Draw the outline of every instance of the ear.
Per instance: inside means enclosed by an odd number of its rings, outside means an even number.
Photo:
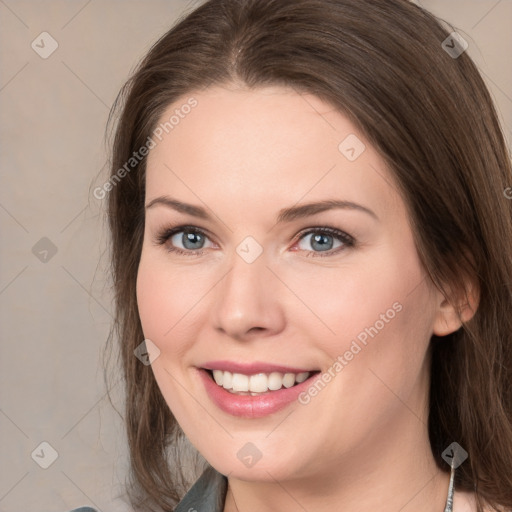
[[[434,334],[441,337],[452,333],[458,330],[461,326],[472,318],[476,312],[479,302],[479,291],[476,285],[473,283],[466,282],[464,292],[451,300],[438,289],[436,291],[436,301],[437,309],[433,329]]]

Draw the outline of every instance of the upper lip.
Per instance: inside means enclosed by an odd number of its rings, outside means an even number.
[[[310,368],[302,368],[279,365],[263,362],[259,362],[243,363],[231,361],[213,361],[204,363],[201,367],[208,370],[219,370],[248,375],[252,375],[260,373],[270,373],[274,372],[287,373],[295,373],[312,372],[317,371]]]

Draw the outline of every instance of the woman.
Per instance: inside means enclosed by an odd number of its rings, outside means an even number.
[[[431,14],[404,0],[209,0],[183,19],[155,44],[121,93],[108,193],[118,334],[126,386],[126,421],[132,465],[131,506],[139,510],[214,511],[472,511],[510,510],[512,506],[512,317],[512,204],[505,193],[512,184],[511,163],[490,96],[459,35],[444,28]],[[178,459],[183,433],[208,463],[195,486],[183,497]]]

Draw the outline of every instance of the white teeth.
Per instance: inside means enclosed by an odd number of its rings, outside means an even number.
[[[282,382],[283,376],[281,373],[277,372],[271,372],[268,378],[268,389],[271,390],[279,390],[282,386]]]
[[[230,392],[255,395],[261,393],[278,390],[283,387],[289,388],[298,383],[304,382],[311,374],[310,372],[302,372],[297,374],[289,373],[271,372],[270,374],[260,373],[248,376],[248,375],[219,370],[213,370],[213,378],[217,384]]]
[[[225,373],[220,370],[213,370],[213,376],[216,383],[220,386],[224,385],[223,384],[223,374]]]
[[[249,383],[249,390],[252,392],[266,392],[268,389],[268,379],[266,375],[262,373],[250,376]]]
[[[249,376],[243,374],[233,373],[232,382],[232,387],[233,391],[238,392],[245,392],[249,391]]]
[[[223,373],[222,380],[222,387],[223,387],[228,390],[232,388],[232,376],[231,372],[225,371],[226,372],[221,372]]]
[[[293,386],[295,382],[295,374],[291,373],[286,373],[283,378],[283,383],[284,387],[289,388]]]
[[[309,374],[309,372],[303,372],[296,375],[295,379],[297,383],[300,383],[304,381],[308,378]]]

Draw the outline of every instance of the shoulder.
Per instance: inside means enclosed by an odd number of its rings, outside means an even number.
[[[456,490],[454,494],[453,507],[453,512],[477,512],[477,508],[475,495],[473,492]],[[488,505],[484,505],[484,512],[496,512]],[[506,512],[504,508],[502,512]]]

